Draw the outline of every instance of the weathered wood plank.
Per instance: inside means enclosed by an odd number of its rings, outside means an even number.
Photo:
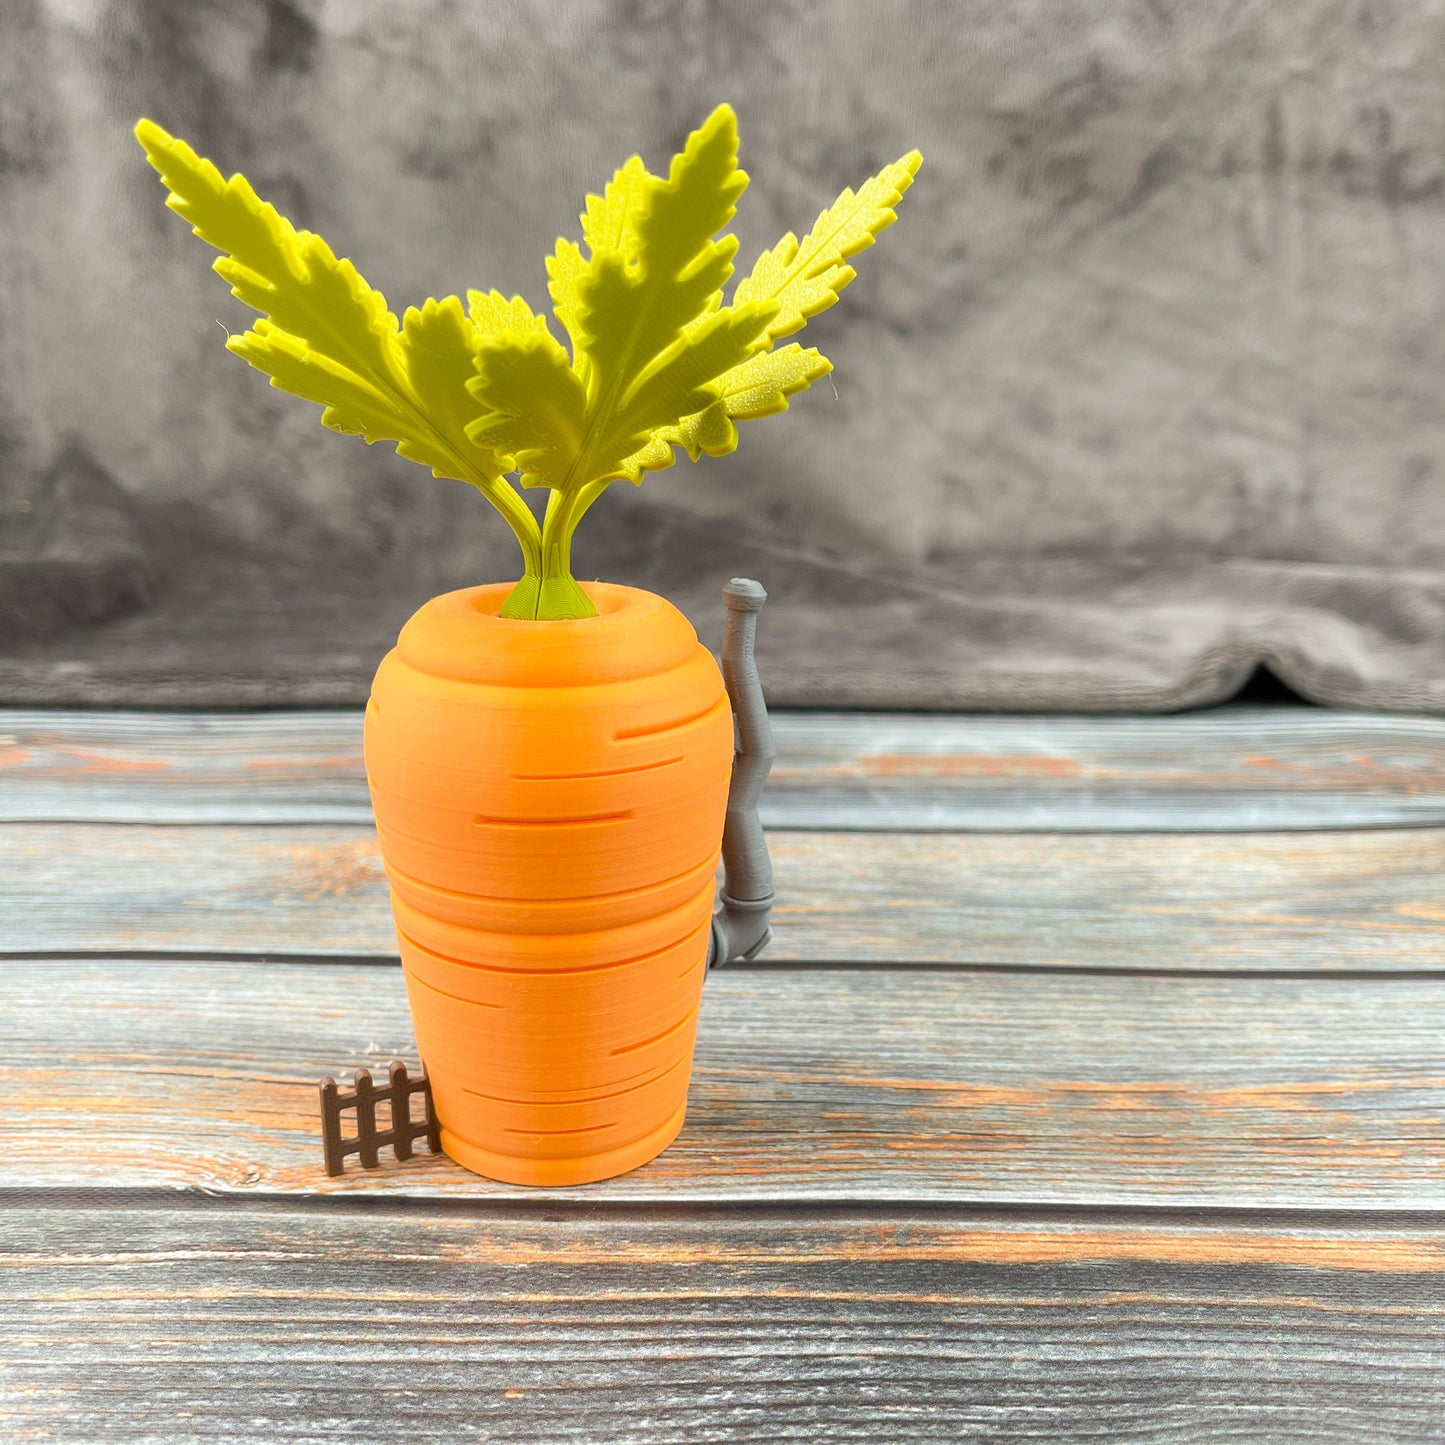
[[[52,1207],[0,1211],[0,1287],[7,1327],[0,1348],[0,1427],[9,1439],[234,1440],[299,1441],[407,1438],[522,1442],[895,1442],[1148,1440],[1163,1445],[1248,1440],[1395,1445],[1437,1439],[1445,1378],[1445,1236],[1418,1221],[1379,1226],[1333,1222],[1104,1224],[1094,1219],[1004,1220],[987,1215],[795,1217],[755,1211],[704,1211],[652,1218],[589,1212],[353,1212],[223,1208],[110,1212]]]
[[[764,822],[775,829],[1226,830],[1371,827],[1445,822],[1445,720],[1288,708],[1233,707],[1176,717],[1096,718],[873,714],[779,713],[773,721],[780,751],[763,803]],[[357,711],[182,714],[0,710],[0,821],[363,823],[370,820]]]
[[[773,833],[770,840],[779,895],[770,961],[957,962],[1021,967],[1232,970],[1445,969],[1445,829],[1248,835],[1117,835]],[[374,830],[369,828],[10,824],[0,828],[0,953],[156,951],[394,956],[394,936]]]
[[[0,972],[0,1091],[7,1113],[0,1188],[126,1187],[450,1198],[576,1197],[596,1201],[746,1200],[1392,1208],[1445,1208],[1445,979],[1076,977],[930,971],[790,970],[721,973],[706,986],[688,1121],[678,1142],[653,1164],[623,1179],[574,1191],[526,1191],[489,1183],[431,1156],[329,1180],[322,1169],[316,1083],[324,1075],[415,1054],[401,972],[362,965],[296,966],[134,961],[8,964]]]
[[[167,713],[0,709],[0,821],[227,823],[370,822],[371,810],[361,755],[362,711],[353,709],[238,713]]]

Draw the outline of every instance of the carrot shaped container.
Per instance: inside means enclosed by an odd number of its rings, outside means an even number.
[[[516,584],[465,589],[432,600],[409,621],[377,672],[365,725],[366,761],[414,1020],[447,1152],[478,1173],[526,1184],[575,1184],[627,1171],[662,1151],[682,1126],[702,978],[709,964],[753,955],[767,943],[772,880],[755,804],[771,759],[771,738],[750,649],[762,588],[739,578],[730,583],[722,675],[684,617],[660,597],[624,587],[579,584],[570,568],[576,525],[612,483],[736,449],[739,424],[778,414],[833,368],[818,350],[791,339],[855,277],[853,262],[890,224],[923,159],[914,149],[835,201],[800,239],[790,230],[730,289],[738,238],[725,232],[747,185],[732,107],[718,104],[659,175],[634,154],[579,214],[580,241],[560,236],[546,265],[555,331],[522,297],[475,289],[395,310],[348,259],[150,119],[135,131],[176,212],[219,254],[213,266],[257,319],[226,345],[278,388],[322,406],[321,422],[478,489],[510,527],[522,551]],[[721,907],[712,913],[719,842],[726,872]],[[539,517],[524,498],[528,488],[549,492]]]
[[[510,585],[480,586],[435,597],[410,619],[377,671],[365,717],[365,759],[418,1046],[429,1076],[444,1149],[458,1163],[493,1179],[528,1185],[572,1185],[637,1168],[667,1147],[683,1124],[702,985],[708,964],[763,947],[772,887],[754,803],[772,754],[752,657],[752,625],[765,593],[753,582],[728,585],[727,682],[688,620],[665,599],[640,589],[582,583],[598,614],[586,619],[523,622],[498,615]],[[726,815],[729,835],[728,884],[715,920],[713,895]],[[738,726],[752,742],[734,763],[734,719],[727,683],[741,700]]]

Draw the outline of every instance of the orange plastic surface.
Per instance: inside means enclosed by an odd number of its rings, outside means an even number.
[[[733,719],[720,670],[686,618],[664,599],[636,588],[582,583],[599,615],[562,622],[500,618],[510,583],[472,588],[434,598],[412,617],[376,673],[365,721],[365,757],[419,1049],[427,1068],[447,1154],[479,1174],[524,1185],[564,1185],[606,1178],[644,1164],[672,1141],[683,1122],[733,751]]]

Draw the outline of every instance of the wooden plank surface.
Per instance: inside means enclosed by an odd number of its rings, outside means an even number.
[[[1042,977],[932,970],[807,969],[722,972],[706,984],[688,1121],[679,1141],[651,1166],[604,1185],[535,1195],[603,1201],[891,1201],[903,1209],[926,1203],[1416,1208],[1445,1207],[1445,979]],[[329,1181],[321,1167],[316,1085],[321,1076],[415,1054],[401,971],[372,966],[98,960],[7,964],[0,974],[0,1093],[7,1111],[0,1189],[83,1187],[467,1198],[527,1196],[429,1156]]]
[[[1445,811],[1445,721],[1235,712],[1181,720],[780,717],[781,763],[768,799],[781,904],[770,963],[708,980],[687,1127],[661,1159],[623,1179],[565,1192],[514,1190],[427,1156],[330,1181],[321,1168],[316,1080],[415,1052],[356,745],[357,714],[6,716],[0,729],[0,1179],[0,1437],[125,1440],[456,1438],[556,1441],[1195,1441],[1411,1442],[1438,1438],[1445,1365],[1445,834],[1433,826]]]
[[[774,916],[776,937],[763,962],[953,962],[1014,967],[1206,970],[1437,970],[1445,968],[1445,829],[1247,835],[1128,835],[772,833],[770,842],[779,897]],[[0,830],[0,954],[113,951],[395,956],[394,934],[374,830],[309,825],[228,827],[10,824]]]
[[[1365,1224],[1303,1218],[1110,1222],[1087,1216],[1024,1219],[963,1212],[912,1217],[697,1210],[649,1217],[598,1210],[424,1212],[58,1207],[49,1203],[0,1211],[0,1284],[6,1327],[0,1346],[0,1429],[8,1439],[235,1441],[295,1441],[410,1439],[623,1442],[955,1442],[1275,1441],[1394,1445],[1438,1439],[1445,1374],[1445,1240],[1438,1226],[1412,1219]]]
[[[1036,831],[1267,830],[1396,826],[1445,822],[1445,719],[1397,717],[1296,708],[1233,707],[1181,717],[1091,718],[782,713],[773,718],[779,753],[763,802],[764,821],[771,828]],[[371,814],[360,755],[360,711],[171,714],[0,710],[0,821],[211,823],[367,823]]]

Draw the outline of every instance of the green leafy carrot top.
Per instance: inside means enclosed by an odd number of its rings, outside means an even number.
[[[738,167],[736,116],[723,104],[693,133],[662,179],[631,157],[581,215],[582,244],[561,238],[546,263],[554,315],[571,342],[570,351],[523,298],[474,291],[408,308],[399,323],[383,297],[317,235],[295,229],[238,174],[226,181],[216,167],[150,120],[140,120],[135,133],[170,194],[167,203],[221,254],[213,266],[260,319],[226,344],[280,388],[324,406],[322,422],[339,432],[395,443],[399,454],[478,488],[502,512],[521,544],[525,572],[502,608],[506,618],[566,619],[596,615],[570,571],[570,542],[578,521],[610,482],[671,466],[678,446],[691,457],[724,455],[737,447],[736,422],[787,410],[787,399],[832,369],[818,350],[778,344],[831,304],[855,273],[847,263],[895,219],[894,208],[922,162],[914,150],[854,191],[846,189],[801,242],[790,232],[760,258],[723,305],[737,242],[730,234],[714,239],[730,220],[748,179]],[[508,475],[551,491],[540,527]]]

